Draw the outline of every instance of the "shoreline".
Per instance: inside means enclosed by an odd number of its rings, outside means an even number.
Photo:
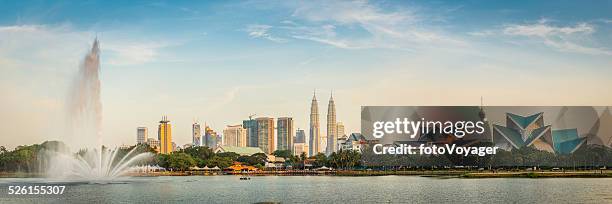
[[[331,171],[313,171],[296,170],[292,171],[261,171],[245,173],[235,172],[226,172],[220,171],[214,172],[192,171],[175,171],[159,172],[137,173],[130,173],[126,176],[139,177],[178,176],[208,176],[231,175],[241,176],[245,175],[253,177],[262,176],[332,176],[353,177],[376,176],[415,176],[428,177],[451,178],[480,179],[478,178],[612,178],[612,170],[564,171],[509,171],[498,172],[486,171],[467,171],[453,170],[443,171],[439,170],[429,171],[361,171],[353,170]],[[43,178],[45,174],[37,173],[15,172],[0,172],[0,178]]]

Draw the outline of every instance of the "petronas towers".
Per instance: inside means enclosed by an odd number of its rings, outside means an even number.
[[[310,124],[309,146],[310,150],[308,155],[313,156],[320,152],[321,152],[320,133],[320,126],[318,108],[318,103],[316,97],[316,93],[313,93],[313,98],[311,103]]]
[[[330,96],[330,97],[328,105],[327,122],[327,143],[326,154],[329,155],[337,150],[337,141],[338,137],[337,132],[337,128],[336,115],[335,104],[333,98],[333,92]]]
[[[320,125],[318,107],[318,102],[316,98],[316,93],[314,93],[311,104],[310,123],[310,127],[309,144],[310,150],[309,152],[311,156],[324,152],[328,155],[337,150],[337,138],[338,140],[337,130],[336,113],[335,104],[333,99],[333,95],[330,97],[328,105],[327,122],[327,133],[326,138],[320,136]]]

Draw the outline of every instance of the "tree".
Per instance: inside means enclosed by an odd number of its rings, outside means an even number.
[[[185,153],[189,155],[193,158],[198,158],[202,160],[207,160],[211,158],[215,155],[213,151],[209,148],[204,146],[193,146],[180,150],[179,152]]]
[[[214,156],[214,157],[204,162],[206,166],[212,167],[216,166],[222,169],[224,169],[232,165],[233,161],[230,157],[226,157]]]
[[[273,152],[273,155],[277,157],[289,158],[293,155],[292,154],[290,150],[277,150]]]
[[[314,165],[318,167],[320,167],[328,165],[328,160],[324,153],[318,153],[313,157],[315,160]]]
[[[169,161],[169,156],[171,155],[165,154],[159,154],[155,157],[154,162],[154,163],[161,167],[166,168],[170,168]]]
[[[358,151],[352,150],[342,150],[333,153],[329,156],[328,160],[328,164],[332,167],[342,169],[350,169],[354,167],[355,166],[359,165],[361,159],[361,155]]]
[[[178,170],[183,170],[181,171],[187,170],[191,167],[195,166],[196,163],[194,159],[189,155],[185,153],[180,152],[176,152],[176,153],[169,154],[168,161],[168,166],[173,169]]]
[[[234,152],[224,152],[216,154],[216,156],[221,157],[227,158],[232,161],[233,161],[237,160],[240,155]]]

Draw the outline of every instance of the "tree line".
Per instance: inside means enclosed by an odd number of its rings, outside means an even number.
[[[341,150],[328,155],[321,153],[308,157],[304,154],[297,156],[286,150],[277,150],[272,155],[285,158],[284,166],[291,166],[295,169],[316,168],[325,166],[337,169],[361,169],[372,168],[376,169],[387,168],[438,168],[464,166],[469,167],[512,168],[532,167],[547,168],[557,167],[570,168],[596,168],[612,166],[612,148],[600,145],[584,145],[572,154],[568,155],[556,154],[528,147],[507,151],[499,149],[496,155],[489,155],[482,157],[471,155],[466,157],[459,155],[376,155],[371,152],[371,148],[366,147],[363,153],[352,150]],[[264,169],[268,158],[264,153],[258,153],[251,155],[241,155],[232,152],[214,153],[212,149],[207,147],[189,147],[170,154],[155,154],[151,159],[138,163],[142,165],[156,165],[172,170],[187,170],[191,167],[216,167],[224,169],[236,162]],[[11,151],[0,145],[0,172],[44,172],[44,151],[57,151],[66,147],[59,141],[47,141],[39,144],[20,146]],[[155,153],[154,149],[145,144],[141,144],[117,150],[117,158],[121,158],[136,147],[136,153],[148,152]],[[474,146],[492,146],[491,142]],[[80,150],[77,154],[84,154],[86,150]]]

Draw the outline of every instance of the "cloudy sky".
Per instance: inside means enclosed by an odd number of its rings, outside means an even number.
[[[316,88],[323,125],[330,93],[333,89],[339,121],[346,123],[347,132],[359,131],[360,105],[478,105],[482,95],[488,105],[612,105],[612,2],[585,3],[578,1],[514,1],[502,2],[476,1],[186,1],[0,1],[0,112],[1,145],[10,147],[61,138],[66,132],[67,95],[80,63],[96,36],[101,40],[102,59],[101,68],[104,143],[108,145],[134,144],[137,126],[147,126],[150,130],[150,137],[156,137],[156,124],[165,113],[172,122],[174,139],[180,145],[190,142],[191,123],[196,119],[221,133],[225,125],[240,123],[251,114],[274,117],[293,116],[298,128],[307,129],[310,100]]]

